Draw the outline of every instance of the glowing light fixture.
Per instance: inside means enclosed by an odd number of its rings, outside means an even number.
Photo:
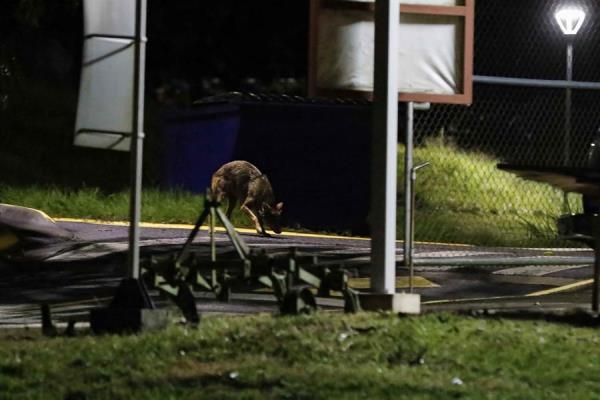
[[[580,9],[574,8],[564,8],[559,10],[555,13],[555,17],[562,32],[566,35],[575,35],[580,29],[584,21],[586,15],[584,11]]]

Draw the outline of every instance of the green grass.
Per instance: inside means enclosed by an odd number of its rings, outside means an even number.
[[[431,165],[419,171],[416,184],[416,204],[415,223],[417,240],[477,244],[481,245],[526,246],[566,245],[556,239],[556,218],[563,213],[563,192],[549,185],[525,180],[496,168],[499,160],[481,152],[460,150],[451,144],[434,139],[414,150],[414,164],[429,161]],[[404,178],[404,149],[401,145],[399,149],[398,183],[400,204],[403,204]],[[579,195],[569,194],[569,202],[572,210],[577,211],[580,207]],[[398,224],[398,235],[403,236],[403,222]],[[398,210],[399,221],[403,221],[403,207]]]
[[[266,315],[239,317],[207,317],[198,328],[172,327],[163,332],[130,336],[82,336],[74,338],[43,338],[31,330],[0,334],[0,391],[3,399],[170,399],[190,398],[223,399],[518,399],[590,399],[600,397],[600,339],[596,330],[538,322],[480,319],[442,314],[401,319],[391,314],[362,313],[355,315],[321,313],[306,317],[273,317]],[[452,384],[454,378],[459,378],[463,385]]]
[[[121,221],[129,219],[129,192],[105,193],[97,188],[84,188],[77,190],[72,190],[55,187],[47,187],[37,186],[21,187],[0,185],[0,202],[34,208],[42,210],[55,218],[63,217],[106,220],[107,221]],[[142,220],[146,222],[167,223],[183,223],[194,224],[204,206],[204,196],[194,194],[180,190],[167,190],[145,189],[142,198]],[[231,220],[238,226],[253,226],[248,219],[243,216],[239,210],[235,210]]]
[[[419,172],[416,188],[416,240],[502,246],[538,246],[573,245],[556,240],[555,218],[561,214],[562,192],[547,185],[523,180],[496,168],[497,160],[483,153],[462,151],[447,143],[432,141],[415,149],[415,164],[424,161],[430,161],[431,165]],[[38,186],[21,187],[0,185],[0,201],[41,209],[55,217],[75,217],[108,220],[128,220],[128,192],[106,193],[96,188],[68,189]],[[202,196],[195,195],[182,191],[165,191],[149,188],[144,191],[143,199],[142,220],[149,222],[178,223],[194,223],[203,206]],[[403,198],[404,179],[403,166],[404,149],[400,145],[398,170],[399,184],[398,237],[403,238],[404,219]],[[234,225],[242,227],[252,227],[251,221],[236,210],[233,217]],[[577,209],[579,201],[574,194],[570,200],[573,209]]]

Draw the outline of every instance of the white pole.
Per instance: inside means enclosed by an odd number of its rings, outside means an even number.
[[[571,133],[571,88],[567,86],[565,94],[565,116],[564,149],[564,166],[570,166],[570,155]],[[566,61],[566,82],[572,82],[573,60],[573,44],[570,38],[567,44]]]
[[[136,0],[135,41],[134,74],[133,118],[131,144],[131,177],[129,243],[128,266],[128,278],[139,279],[140,273],[139,263],[140,257],[139,245],[140,235],[140,230],[142,183],[142,170],[144,130],[143,122],[144,110],[145,53],[146,33],[146,0]]]
[[[371,224],[372,246],[371,252],[372,268],[372,291],[376,293],[395,294],[396,232],[397,162],[398,92],[397,76],[398,72],[398,33],[400,10],[399,0],[376,0],[375,11],[374,115],[374,124],[372,144],[371,189]]]
[[[404,266],[410,268],[412,264],[413,234],[413,220],[414,216],[413,203],[413,182],[412,178],[413,168],[413,145],[414,111],[414,102],[408,102],[407,105],[405,145],[405,158],[404,162],[405,176],[405,193],[404,204],[405,208],[404,219],[405,232],[404,237]],[[412,283],[412,274],[411,276],[411,285]]]

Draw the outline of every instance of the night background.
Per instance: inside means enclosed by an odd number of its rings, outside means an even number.
[[[231,0],[215,2],[149,0],[148,5],[148,37],[146,79],[147,182],[156,184],[153,160],[160,146],[156,141],[165,108],[186,107],[195,100],[230,91],[306,95],[308,28],[308,0],[236,2]],[[78,89],[82,43],[82,2],[78,0],[5,0],[0,5],[0,162],[5,182],[23,184],[97,185],[111,190],[128,184],[115,176],[127,165],[127,154],[78,148],[71,146]],[[417,136],[421,138],[443,129],[456,137],[462,146],[478,148],[498,154],[511,153],[509,147],[526,145],[532,148],[557,147],[547,135],[555,135],[557,130],[543,124],[561,125],[563,91],[499,87],[476,85],[474,103],[472,107],[436,106],[425,116],[417,117]],[[565,40],[551,15],[562,2],[535,0],[479,0],[476,6],[475,74],[481,75],[564,80],[565,62]],[[578,1],[588,12],[588,19],[574,41],[574,80],[600,81],[600,63],[597,54],[600,32],[597,21],[598,3],[591,0]],[[596,92],[582,91],[574,95],[574,130],[580,130],[585,144],[599,124],[594,107]],[[532,152],[525,152],[522,159],[530,159]],[[96,168],[99,162],[105,167],[101,172]]]
[[[277,1],[243,2],[224,1],[213,4],[202,2],[171,2],[164,0],[150,0],[148,4],[147,86],[149,94],[161,84],[177,81],[188,82],[193,99],[218,90],[236,90],[243,86],[246,78],[255,78],[263,91],[280,78],[293,78],[302,79],[306,76],[308,17],[308,3],[304,1],[281,2]],[[25,79],[42,79],[55,84],[71,84],[75,89],[78,84],[82,44],[82,2],[77,0],[33,1],[10,0],[2,3],[0,26],[3,64],[12,64],[12,68]]]

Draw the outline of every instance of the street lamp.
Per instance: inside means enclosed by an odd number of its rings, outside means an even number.
[[[560,28],[565,35],[574,35],[578,32],[582,25],[585,18],[585,13],[583,10],[575,8],[564,8],[559,10],[555,13],[555,17],[558,23]]]
[[[563,34],[567,37],[566,68],[566,76],[567,86],[572,80],[573,48],[572,39],[579,31],[584,21],[586,14],[582,9],[571,7],[567,7],[556,10],[555,18]],[[565,108],[565,122],[564,145],[564,165],[567,166],[570,162],[570,142],[571,120],[571,89],[568,85],[566,89]]]

